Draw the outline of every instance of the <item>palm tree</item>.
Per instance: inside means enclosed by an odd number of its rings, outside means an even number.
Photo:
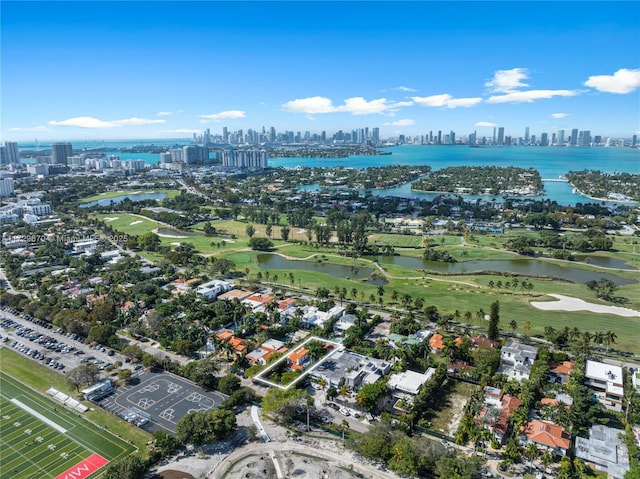
[[[391,300],[393,301],[397,301],[398,297],[398,292],[394,290],[394,291],[391,292]]]
[[[607,354],[610,346],[613,342],[614,345],[616,342],[617,337],[616,333],[611,330],[608,330],[603,333],[603,338],[604,342],[607,346],[607,350],[606,348]]]
[[[343,401],[351,393],[351,389],[346,383],[341,385],[338,391],[339,395],[343,398]]]
[[[528,332],[531,328],[531,322],[528,320],[523,323],[523,328],[525,332]]]
[[[345,439],[345,430],[350,428],[348,421],[345,419],[344,418],[341,422],[342,438],[343,445],[344,445]]]
[[[509,324],[510,324],[511,329],[515,332],[517,330],[518,326],[517,321],[515,320],[511,320]]]
[[[358,294],[358,290],[356,288],[352,288],[351,291],[351,295],[354,300],[356,299]]]
[[[464,314],[464,318],[467,323],[471,323],[473,316],[472,312],[467,310]]]
[[[326,403],[326,389],[328,385],[328,384],[325,378],[321,377],[317,380],[317,383],[320,387],[323,392],[324,398],[323,404],[324,403]]]

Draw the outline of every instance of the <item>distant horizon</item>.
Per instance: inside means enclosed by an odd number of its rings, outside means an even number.
[[[617,1],[517,2],[489,1],[345,2],[204,1],[190,2],[106,1],[84,2],[4,0],[0,20],[2,89],[0,141],[66,141],[67,137],[85,141],[188,138],[210,127],[217,135],[224,124],[232,131],[275,127],[279,131],[334,131],[378,127],[382,138],[412,137],[439,130],[465,136],[476,130],[478,136],[491,136],[494,127],[505,127],[505,135],[522,138],[526,126],[536,135],[576,129],[605,137],[628,138],[640,133],[640,2]]]

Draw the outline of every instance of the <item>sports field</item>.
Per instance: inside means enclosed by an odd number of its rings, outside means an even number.
[[[84,479],[110,462],[121,458],[133,452],[134,447],[102,428],[91,423],[76,413],[30,389],[5,373],[0,372],[0,478],[25,478]]]

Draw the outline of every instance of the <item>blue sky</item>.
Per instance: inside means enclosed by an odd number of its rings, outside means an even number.
[[[183,138],[209,127],[212,133],[248,128],[320,132],[379,126],[382,136],[424,134],[434,130],[491,135],[494,125],[505,127],[505,133],[522,137],[527,125],[533,134],[574,128],[591,130],[594,135],[629,137],[640,130],[640,2],[267,2],[15,2],[1,1],[1,131],[2,141],[145,138]]]

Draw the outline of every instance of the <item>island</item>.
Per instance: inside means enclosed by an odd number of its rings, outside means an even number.
[[[461,166],[444,168],[436,171],[427,177],[419,180],[412,184],[412,189],[416,191],[479,195],[528,196],[538,196],[544,188],[539,172],[532,168],[528,169],[510,166],[506,167],[490,166]]]
[[[597,200],[609,201],[628,202],[640,200],[640,174],[622,173],[607,173],[597,170],[585,170],[581,171],[569,171],[566,176],[573,188],[575,193],[579,193]]]

